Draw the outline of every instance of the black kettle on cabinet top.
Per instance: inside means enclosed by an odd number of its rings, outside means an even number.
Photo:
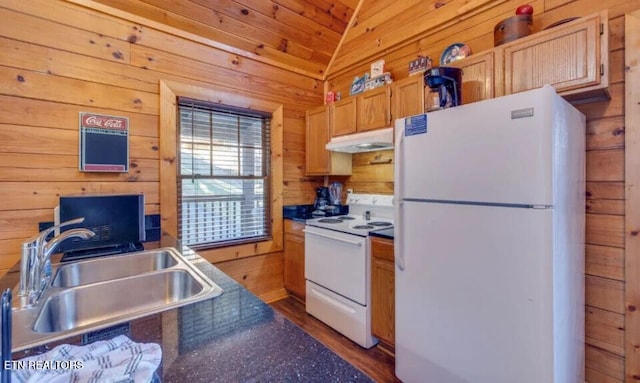
[[[432,111],[457,106],[462,104],[462,69],[451,67],[434,67],[426,71],[424,75],[425,91],[425,110]]]

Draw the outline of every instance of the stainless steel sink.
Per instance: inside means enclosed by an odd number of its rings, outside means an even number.
[[[99,258],[80,262],[76,262],[59,266],[52,283],[52,287],[70,287],[105,281],[142,274],[153,271],[169,268],[175,266],[178,262],[175,257],[175,253],[166,249],[161,250],[121,255],[114,257]]]
[[[71,330],[80,327],[99,323],[108,318],[129,316],[141,312],[147,312],[151,309],[162,307],[195,296],[205,288],[194,277],[184,270],[167,270],[163,271],[101,283],[91,284],[69,289],[48,297],[42,305],[32,330],[39,333],[47,333]]]
[[[174,248],[164,248],[121,255],[54,265],[54,280],[44,291],[36,306],[24,308],[16,307],[12,310],[13,336],[13,352],[19,351],[90,331],[94,331],[145,316],[218,296],[223,290],[208,278]]]

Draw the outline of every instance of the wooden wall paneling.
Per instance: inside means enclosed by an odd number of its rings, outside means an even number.
[[[12,211],[0,211],[0,240],[4,239],[19,238],[27,238],[35,234],[38,222],[43,222],[51,220],[53,217],[53,209],[32,209],[34,210]]]
[[[2,182],[3,197],[0,201],[0,210],[8,211],[51,208],[51,209],[58,204],[58,197],[61,195],[75,195],[91,193],[145,193],[145,203],[158,203],[159,199],[157,184],[156,182],[86,182],[50,182]]]
[[[10,96],[0,95],[0,124],[22,125],[65,129],[78,130],[79,111],[87,111],[86,107],[78,105],[65,104],[54,101],[47,101]],[[130,135],[158,138],[158,116],[138,113],[127,113],[130,124]],[[113,115],[117,115],[119,111],[95,107],[91,107],[91,112]]]
[[[624,380],[614,378],[593,369],[589,368],[585,368],[585,372],[586,382],[591,383],[622,383]]]
[[[245,91],[251,87],[255,87],[252,93],[257,93],[292,106],[294,97],[302,105],[316,105],[322,101],[322,94],[313,88],[304,89],[300,87],[299,75],[280,76],[292,79],[286,83],[299,81],[294,85],[287,85],[282,82],[266,77],[259,71],[249,74],[233,69],[222,68],[199,60],[191,60],[185,61],[183,56],[135,45],[132,49],[132,65],[183,78],[220,85]]]
[[[625,72],[624,67],[624,49],[618,49],[610,52],[609,59],[609,66],[611,75],[610,78],[610,83],[615,83],[624,82],[624,76]]]
[[[588,307],[585,311],[585,321],[586,343],[590,345],[607,351],[620,356],[624,356],[624,315],[592,307]]]
[[[610,17],[609,24],[609,47],[612,52],[620,51],[620,50],[624,51],[625,47],[625,41],[624,37],[625,31],[625,15],[613,15],[609,12]],[[624,71],[621,77],[621,81],[624,81]],[[636,7],[640,7],[639,3]],[[624,64],[624,56],[622,59]]]
[[[221,270],[265,301],[269,302],[283,298],[288,295],[283,286],[283,255],[281,251],[276,253],[266,254],[253,257],[217,263],[215,265]]]
[[[289,71],[320,79],[324,70],[324,65],[305,59],[299,58],[282,51],[282,47],[273,47],[255,42],[247,39],[243,36],[216,29],[190,19],[144,3],[119,0],[68,0],[68,1],[97,10],[119,16],[153,28],[162,30],[186,39],[203,43],[213,48],[219,49],[263,63],[273,65]]]
[[[135,112],[158,115],[158,100],[157,95],[147,92],[136,91],[115,86],[95,83],[23,70],[5,67],[0,67],[0,94],[41,99],[90,107],[94,106],[128,112]]]
[[[586,244],[585,253],[585,273],[589,275],[598,276],[620,281],[624,281],[625,274],[624,271],[624,249],[607,246]]]
[[[297,119],[289,119],[285,118],[284,138],[283,147],[286,150],[291,150],[304,151],[305,141],[305,130],[304,121]]]
[[[0,7],[0,18],[4,20],[12,20],[0,26],[0,35],[6,37],[21,41],[36,42],[32,40],[36,38],[39,44],[62,50],[72,49],[74,52],[117,62],[129,63],[129,43],[124,39],[120,40],[110,37],[114,30],[100,32],[95,29],[99,25],[86,29],[81,29],[64,25],[48,19],[56,15],[61,15],[60,11],[51,11],[48,15],[44,13],[53,6],[53,2],[28,2],[22,2],[14,0],[3,1],[4,8],[10,6],[28,14],[13,11]],[[85,15],[79,15],[83,18],[74,18],[75,15],[69,15],[69,21],[81,22],[86,19]],[[99,18],[93,17],[93,21],[99,22]],[[20,24],[20,28],[12,27]],[[42,18],[33,16],[45,16]],[[60,3],[55,6],[62,6]]]
[[[146,159],[130,158],[130,169],[128,173],[115,173],[111,174],[87,172],[78,174],[78,155],[55,155],[0,153],[0,170],[0,181],[45,182],[54,179],[64,182],[80,181],[84,182],[93,181],[97,182],[107,180],[115,182],[159,182],[159,176],[158,159]]]
[[[585,349],[585,363],[588,367],[587,369],[600,373],[601,376],[597,377],[599,379],[605,379],[604,381],[608,381],[607,379],[613,379],[614,382],[622,382],[624,379],[624,358],[612,353],[590,345],[587,345]],[[589,383],[594,383],[590,380],[588,380]]]
[[[587,199],[615,199],[624,200],[624,182],[586,182],[586,193]]]
[[[610,150],[595,150],[587,151],[586,156],[586,181],[624,181],[624,149],[612,149]]]
[[[606,117],[602,119],[594,119],[587,121],[586,150],[602,149],[624,149],[624,139],[625,125],[623,116],[615,116],[611,117]]]
[[[626,87],[625,114],[625,209],[626,213],[624,219],[625,261],[625,326],[626,330],[625,347],[626,352],[625,367],[625,377],[626,381],[640,380],[640,314],[638,310],[640,306],[640,239],[638,235],[640,228],[640,195],[638,187],[640,180],[640,129],[638,125],[640,121],[640,68],[640,10],[626,15],[625,24],[625,65],[626,69],[625,82]]]
[[[624,216],[620,216],[599,214],[586,214],[586,240],[587,244],[591,244],[600,245],[623,248],[624,246]]]
[[[624,299],[624,282],[609,279],[596,276],[586,275],[585,280],[585,288],[586,286],[585,298],[586,306],[598,308],[617,313],[624,314],[625,310]]]
[[[577,0],[548,0],[544,2],[544,7],[545,5],[544,11],[547,12],[553,9]]]
[[[602,199],[600,200],[586,200],[586,213],[605,214],[624,215],[624,200],[608,200]]]
[[[46,128],[0,124],[0,151],[15,153],[36,153],[56,155],[78,155],[78,121],[75,121],[76,126],[76,130]],[[129,148],[131,152],[136,153],[137,158],[152,159],[158,159],[158,140],[150,137],[140,137],[129,135]]]

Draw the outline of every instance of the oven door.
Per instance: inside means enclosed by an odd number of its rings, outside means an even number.
[[[368,306],[368,291],[367,287],[369,283],[368,262],[368,238],[307,225],[305,229],[305,278],[321,286],[356,302],[363,306]]]

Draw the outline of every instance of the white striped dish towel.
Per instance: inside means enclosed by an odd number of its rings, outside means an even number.
[[[18,369],[18,363],[13,363],[12,378],[12,383],[135,383],[148,383],[152,381],[155,372],[161,362],[162,354],[160,346],[154,343],[138,343],[131,341],[127,336],[119,335],[110,340],[98,341],[85,346],[60,345],[45,353],[20,359],[21,365],[35,368],[25,369]],[[56,361],[64,362],[57,365],[70,365],[66,362],[76,361],[75,365],[82,368],[61,369],[53,367]]]

